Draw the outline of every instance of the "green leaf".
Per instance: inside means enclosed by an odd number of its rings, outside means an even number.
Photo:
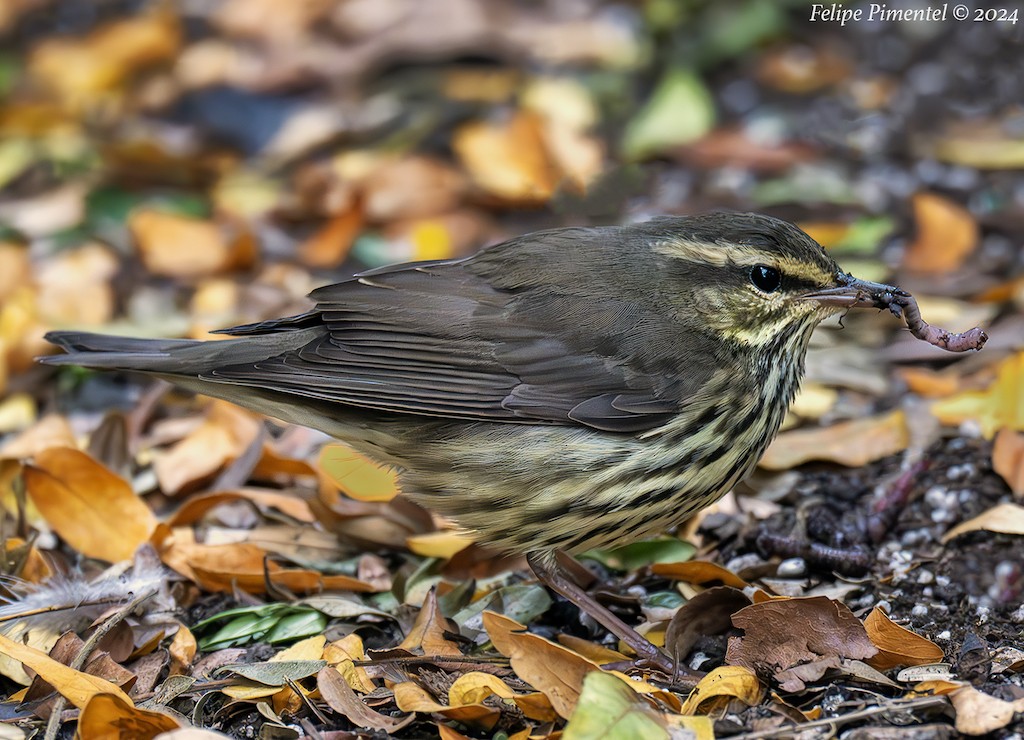
[[[295,641],[299,639],[323,633],[328,620],[324,614],[312,609],[308,609],[284,616],[268,631],[264,638],[267,643],[272,644]]]
[[[562,735],[565,740],[664,740],[670,737],[665,721],[652,709],[622,680],[608,673],[593,671],[586,676],[578,703]]]
[[[624,571],[630,571],[656,563],[681,562],[689,560],[696,553],[696,548],[688,542],[674,538],[663,538],[632,543],[616,548],[593,550],[583,553],[581,557],[597,561],[609,568]]]
[[[265,633],[275,625],[280,618],[276,615],[262,617],[250,614],[238,617],[230,621],[215,633],[201,639],[198,644],[199,648],[204,651],[208,651],[230,647],[261,639]]]
[[[691,70],[684,68],[676,68],[668,71],[659,83],[648,101],[628,124],[622,142],[623,155],[627,159],[641,159],[684,145],[702,137],[711,130],[715,122],[715,110],[712,96],[699,77]]]
[[[218,676],[227,673],[236,675],[266,686],[284,686],[288,680],[299,680],[315,674],[328,663],[323,660],[296,660],[294,661],[268,661],[259,663],[226,665],[214,672]]]
[[[846,233],[838,243],[831,247],[830,252],[841,254],[871,255],[876,252],[880,243],[894,230],[896,225],[893,218],[885,216],[867,217],[858,219],[851,224]]]

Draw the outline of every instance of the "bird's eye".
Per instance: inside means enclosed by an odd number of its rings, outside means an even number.
[[[771,293],[778,289],[781,283],[781,273],[775,268],[763,265],[757,265],[752,268],[749,275],[750,282],[759,290],[765,293]]]

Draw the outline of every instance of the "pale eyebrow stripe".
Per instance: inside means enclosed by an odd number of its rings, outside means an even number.
[[[767,262],[787,275],[819,284],[825,284],[832,281],[833,275],[812,265],[783,256],[774,255],[767,261],[763,250],[739,244],[731,244],[727,250],[709,243],[678,240],[657,242],[655,250],[671,258],[720,267],[735,266],[753,266]]]

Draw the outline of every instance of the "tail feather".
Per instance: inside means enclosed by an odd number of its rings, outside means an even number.
[[[173,376],[194,376],[212,371],[219,367],[256,362],[296,349],[317,338],[323,329],[314,327],[291,332],[252,336],[242,339],[214,341],[175,339],[150,339],[121,337],[76,331],[57,331],[48,333],[44,338],[65,350],[66,354],[46,356],[38,359],[42,363],[52,365],[76,365],[98,369],[116,369],[156,373]]]

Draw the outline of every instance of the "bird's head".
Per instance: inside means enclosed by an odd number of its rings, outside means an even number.
[[[857,306],[885,307],[885,292],[903,293],[891,286],[860,280],[844,272],[830,255],[807,234],[789,222],[762,215],[739,213],[717,213],[680,219],[660,219],[652,223],[655,249],[661,254],[672,276],[686,286],[685,304],[700,317],[700,325],[739,349],[772,351],[796,341],[802,351],[813,328],[824,318]]]

